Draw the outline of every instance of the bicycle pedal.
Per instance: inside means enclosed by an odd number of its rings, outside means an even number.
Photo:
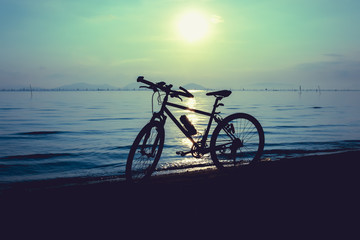
[[[176,154],[182,156],[182,157],[189,153],[190,152],[177,151]]]

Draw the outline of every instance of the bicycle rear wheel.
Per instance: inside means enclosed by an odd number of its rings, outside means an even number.
[[[165,134],[163,125],[158,121],[154,121],[149,123],[143,127],[134,141],[129,153],[126,166],[126,171],[125,173],[127,181],[136,183],[144,181],[149,178],[155,169],[157,164],[159,160],[163,149],[164,143],[164,136]]]
[[[261,125],[253,116],[243,113],[236,113],[225,118],[215,129],[212,135],[210,145],[211,151],[210,151],[212,159],[217,168],[222,169],[228,167],[232,167],[246,163],[259,161],[264,148],[264,133]]]

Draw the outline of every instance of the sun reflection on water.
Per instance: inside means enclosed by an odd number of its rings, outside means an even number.
[[[183,112],[194,126],[197,131],[197,134],[192,136],[195,142],[197,142],[201,140],[202,135],[205,130],[205,128],[207,125],[208,117],[194,112],[189,110],[187,110]],[[197,106],[197,102],[195,98],[188,98],[184,101],[184,105],[191,109],[195,109],[202,110],[204,109],[198,109]],[[185,147],[186,148],[191,149],[193,146],[193,142],[183,135],[181,137],[181,145]]]
[[[193,157],[191,153],[190,153],[185,156],[181,156],[179,155],[166,158],[168,160],[163,159],[158,168],[167,171],[189,171],[189,167],[199,170],[205,168],[213,167],[213,163],[210,157],[209,152],[200,158]],[[194,126],[197,130],[197,134],[191,136],[195,142],[200,142],[208,123],[209,117],[189,110],[185,110],[176,108],[172,108],[171,110],[175,117],[179,120],[181,115],[185,115]],[[179,146],[174,149],[168,151],[172,154],[176,151],[180,151],[187,152],[193,149],[193,142],[186,137],[174,124],[169,124],[174,127],[168,133],[167,143],[172,146]],[[203,100],[194,98],[184,98],[180,105],[188,107],[190,109],[195,109],[205,111],[207,112],[211,109],[207,109],[208,106],[203,104],[201,100]],[[167,153],[165,148],[164,154]],[[208,138],[207,145],[209,141]]]
[[[189,148],[191,148],[193,144],[188,138],[184,137],[181,139],[181,144],[186,147]]]
[[[198,123],[199,119],[199,115],[189,110],[186,110],[186,115],[190,121],[195,127],[196,129],[196,124]],[[187,98],[185,103],[185,107],[186,106],[191,109],[195,109],[196,107],[196,99],[194,98]]]
[[[196,99],[194,98],[187,98],[185,104],[187,106],[190,108],[195,108],[196,103]]]

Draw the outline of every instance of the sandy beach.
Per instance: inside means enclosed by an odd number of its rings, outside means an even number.
[[[120,232],[134,225],[155,226],[159,229],[196,229],[206,226],[207,231],[222,226],[249,229],[260,227],[272,232],[283,232],[288,230],[299,235],[309,232],[320,234],[347,234],[357,232],[360,216],[360,198],[358,192],[360,180],[359,168],[360,164],[360,151],[347,152],[268,161],[252,166],[245,166],[225,172],[213,170],[166,175],[153,177],[148,183],[132,185],[114,178],[88,182],[66,183],[60,181],[37,183],[20,184],[2,193],[1,198],[2,223],[6,226],[26,226],[32,231],[41,227],[58,229],[59,225],[67,230],[74,228],[79,230],[77,226],[82,223],[87,223],[86,226],[99,227],[103,222],[110,226],[115,225]]]

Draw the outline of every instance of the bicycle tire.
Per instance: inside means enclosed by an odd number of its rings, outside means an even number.
[[[164,143],[165,133],[163,124],[157,121],[153,121],[145,125],[139,133],[135,139],[129,152],[126,167],[125,175],[128,182],[137,183],[145,181],[149,178],[155,169],[157,164],[159,160],[163,149]]]
[[[214,130],[210,142],[210,152],[212,160],[218,169],[223,169],[228,167],[232,167],[240,165],[244,163],[252,163],[260,161],[261,156],[264,148],[265,140],[263,128],[256,118],[246,113],[236,113],[227,117],[220,122]],[[230,138],[236,136],[235,140]],[[229,133],[229,131],[234,133]]]

